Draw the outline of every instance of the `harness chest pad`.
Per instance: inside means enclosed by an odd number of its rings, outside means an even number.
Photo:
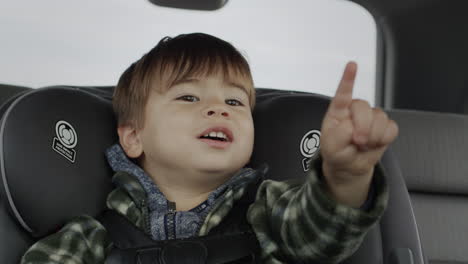
[[[105,207],[106,196],[112,188],[111,180],[112,172],[106,161],[104,150],[117,141],[116,123],[110,102],[88,92],[70,87],[49,87],[39,89],[23,94],[6,107],[0,123],[0,145],[1,199],[7,203],[11,213],[20,225],[34,237],[41,237],[56,231],[73,217],[85,214],[96,217]]]

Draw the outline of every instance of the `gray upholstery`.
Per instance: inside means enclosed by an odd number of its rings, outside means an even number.
[[[24,251],[32,245],[33,241],[27,233],[21,228],[10,214],[4,202],[0,198],[0,257],[1,263],[17,263]]]
[[[399,263],[395,258],[401,250],[411,249],[410,256],[400,260],[403,261],[410,261],[409,257],[412,258],[414,264],[426,262],[421,246],[421,242],[416,223],[417,222],[412,208],[410,198],[397,161],[391,146],[382,159],[381,163],[387,174],[390,193],[388,207],[382,218],[380,225],[382,237],[383,252],[386,264],[406,264],[407,262]]]
[[[447,114],[411,111],[394,110],[389,113],[398,123],[400,127],[400,135],[394,145],[394,149],[398,154],[398,160],[408,187],[412,191],[418,191],[439,193],[468,194],[468,160],[462,157],[468,157],[468,116],[455,114]]]
[[[17,263],[23,252],[31,245],[33,241],[29,236],[18,224],[11,215],[4,201],[0,198],[0,245],[9,245],[6,247],[0,247],[0,259],[2,263]],[[12,97],[20,94],[31,89],[30,88],[0,84],[0,118],[5,109],[1,106]]]
[[[4,84],[0,84],[0,105],[2,105],[2,103],[11,97],[17,94],[30,90],[31,88],[24,87],[20,86],[16,86]]]
[[[403,176],[407,183],[420,233],[423,248],[426,256],[431,264],[457,264],[468,263],[468,116],[461,115],[399,110],[393,110],[388,113],[399,124],[400,134],[393,146],[393,150],[401,168]]]
[[[414,208],[418,221],[425,251],[431,261],[438,260],[445,260],[456,261],[464,263],[468,263],[468,201],[467,197],[459,196],[449,196],[414,193],[411,195]]]
[[[90,93],[68,87],[53,87],[29,91],[16,98],[12,104],[4,104],[0,108],[1,119],[0,126],[0,233],[4,242],[0,244],[0,263],[18,263],[20,257],[31,243],[39,238],[56,231],[74,216],[84,214],[96,216],[105,208],[105,198],[112,187],[111,180],[112,172],[105,160],[104,150],[116,142],[115,121],[110,102]],[[73,141],[65,141],[57,124],[62,124],[62,131],[66,129],[70,134],[74,133]],[[67,146],[67,142],[75,143]],[[71,127],[67,129],[64,123]]]

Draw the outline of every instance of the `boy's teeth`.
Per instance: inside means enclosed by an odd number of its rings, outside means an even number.
[[[220,138],[225,138],[225,137],[224,133],[220,132],[217,132],[217,137]]]
[[[227,141],[227,136],[222,132],[217,132],[213,131],[209,133],[204,135],[203,137],[221,138],[226,139]]]

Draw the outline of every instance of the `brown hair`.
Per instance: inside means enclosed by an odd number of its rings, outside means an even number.
[[[198,76],[207,76],[220,72],[226,81],[235,83],[242,82],[249,94],[250,106],[253,111],[255,100],[255,91],[249,66],[245,58],[230,43],[210,35],[201,33],[194,33],[180,35],[174,38],[168,37],[163,38],[155,47],[124,71],[120,78],[113,95],[113,106],[119,125],[131,125],[136,128],[143,128],[145,107],[151,92],[155,91],[162,92],[166,91],[174,84],[189,77]]]

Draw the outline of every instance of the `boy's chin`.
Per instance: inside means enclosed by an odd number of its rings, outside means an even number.
[[[207,177],[220,179],[218,178],[229,178],[244,166],[232,166],[232,164],[229,166],[220,166],[218,163],[218,166],[208,166],[199,168],[202,173],[207,175]]]
[[[208,167],[200,168],[200,171],[205,174],[215,177],[219,174],[221,178],[222,176],[223,175],[227,175],[235,173],[236,171],[240,169],[234,168],[219,167],[211,166],[212,167]]]

